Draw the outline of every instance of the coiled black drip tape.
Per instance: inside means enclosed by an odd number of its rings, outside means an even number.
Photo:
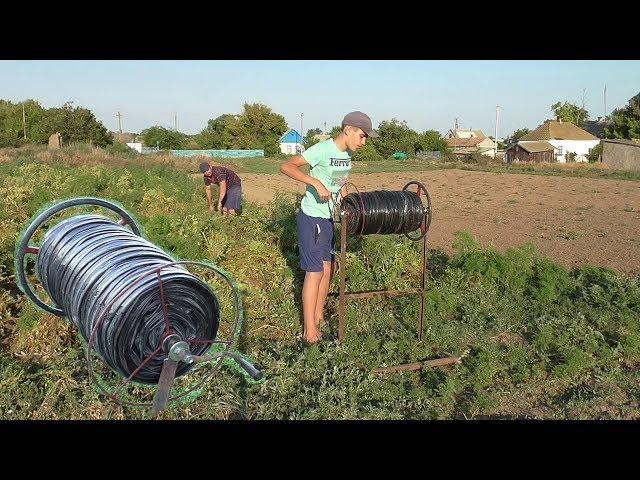
[[[88,341],[96,324],[107,305],[114,301],[95,334],[93,347],[99,356],[114,370],[128,378],[159,346],[165,331],[165,324],[158,275],[149,273],[114,302],[115,297],[146,273],[173,262],[172,258],[152,243],[130,232],[124,227],[105,217],[96,215],[79,215],[63,221],[51,228],[43,238],[37,261],[37,271],[44,288],[69,320],[77,326],[83,338]],[[212,291],[201,281],[179,265],[172,265],[159,270],[170,329],[184,340],[214,341],[219,325],[219,303]],[[162,349],[136,373],[131,380],[145,384],[154,384],[158,382],[166,353]],[[211,344],[197,342],[190,345],[193,355],[203,355]],[[192,366],[181,361],[176,376],[185,374]]]
[[[342,201],[342,208],[345,213],[347,222],[347,233],[352,234],[362,235],[369,234],[404,234],[409,233],[419,228],[425,216],[425,209],[417,193],[405,190],[401,191],[378,191],[351,193],[344,197]]]

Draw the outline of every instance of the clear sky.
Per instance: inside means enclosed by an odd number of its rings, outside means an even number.
[[[532,129],[552,116],[550,105],[558,101],[568,101],[579,105],[583,103],[593,119],[604,114],[603,87],[607,88],[606,99],[607,113],[626,104],[629,98],[640,92],[640,60],[556,60],[552,61],[440,60],[395,61],[389,60],[228,61],[214,60],[110,61],[0,60],[0,98],[16,102],[31,98],[37,100],[46,108],[61,106],[66,101],[91,109],[109,130],[116,131],[118,127],[117,111],[122,113],[123,131],[138,132],[155,124],[173,129],[175,112],[179,131],[192,135],[205,127],[208,120],[225,113],[241,113],[243,103],[262,103],[284,116],[289,126],[300,130],[302,112],[304,130],[337,126],[345,114],[353,110],[362,110],[371,117],[375,127],[381,120],[404,120],[416,131],[434,129],[443,134],[452,127],[456,117],[461,128],[482,129],[486,135],[494,135],[496,105],[500,105],[498,138],[503,137],[522,127]]]

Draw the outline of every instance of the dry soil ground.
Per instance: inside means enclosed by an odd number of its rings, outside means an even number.
[[[429,247],[451,252],[455,231],[468,230],[484,246],[492,244],[500,250],[530,242],[535,246],[538,252],[569,268],[585,263],[607,267],[629,274],[640,274],[640,182],[537,175],[509,174],[455,170],[368,174],[352,174],[349,179],[361,190],[400,190],[409,180],[418,180],[425,184],[431,196],[434,212],[429,237]],[[289,194],[304,193],[304,186],[282,175],[243,174],[243,189],[246,200],[262,203],[271,201],[278,190]]]

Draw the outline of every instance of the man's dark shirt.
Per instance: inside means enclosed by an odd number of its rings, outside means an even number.
[[[212,174],[211,176],[204,175],[204,184],[207,186],[213,183],[219,185],[221,180],[225,180],[228,188],[234,185],[241,185],[241,179],[231,170],[227,168],[223,167],[211,166]]]

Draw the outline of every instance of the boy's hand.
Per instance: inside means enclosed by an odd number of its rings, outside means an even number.
[[[316,192],[317,190],[319,196],[322,201],[328,201],[331,196],[331,194],[328,190],[322,183],[318,182],[318,184],[316,187]]]

